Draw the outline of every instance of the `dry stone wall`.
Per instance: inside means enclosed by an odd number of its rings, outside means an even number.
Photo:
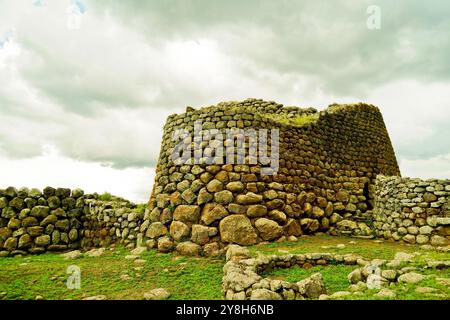
[[[395,155],[379,109],[369,104],[332,105],[320,113],[312,108],[284,107],[280,104],[256,99],[248,99],[240,102],[228,102],[200,109],[187,108],[186,113],[170,115],[165,125],[155,181],[149,204],[149,211],[143,224],[147,245],[164,252],[174,250],[190,254],[215,255],[228,243],[250,245],[264,241],[274,241],[307,233],[326,232],[335,233],[336,224],[343,219],[350,219],[367,214],[373,207],[373,184],[377,174],[400,175]],[[216,152],[208,141],[196,142],[192,138],[197,120],[202,120],[202,130],[214,130],[226,136],[226,129],[279,129],[279,168],[275,175],[264,175],[260,172],[266,164],[257,159],[257,164],[250,164],[249,149],[256,146],[255,140],[246,139],[246,163],[227,163],[224,155]],[[172,139],[174,132],[184,128],[189,134],[183,141],[186,146],[200,146],[203,155],[207,154],[223,159],[223,163],[197,164],[192,163],[176,164],[171,157],[178,143]],[[224,146],[235,143],[230,139],[225,139]],[[267,148],[270,154],[272,146],[269,142]]]
[[[238,246],[230,245],[226,255],[227,261],[223,268],[224,274],[222,281],[222,291],[223,295],[226,300],[294,300],[317,299],[322,295],[327,293],[325,285],[321,273],[316,273],[298,282],[292,282],[264,277],[264,274],[278,268],[286,268],[297,267],[309,269],[315,266],[320,266],[324,267],[328,265],[354,265],[367,263],[362,257],[351,254],[341,255],[329,253],[316,253],[280,255],[260,255],[256,258],[251,257],[247,250]]]
[[[22,188],[10,187],[6,189],[0,189],[0,256],[34,253],[40,253],[48,251],[61,251],[78,248],[84,248],[104,246],[120,243],[126,246],[134,246],[137,241],[143,215],[133,211],[135,205],[125,200],[118,198],[114,198],[110,201],[99,201],[97,195],[85,195],[83,190],[78,189],[56,188],[48,187],[43,190]]]
[[[375,183],[376,192],[374,216],[374,227],[378,237],[383,237],[387,239],[402,240],[408,243],[429,244],[440,246],[448,245],[450,241],[450,180],[439,180],[435,179],[425,180],[408,178],[379,176]]]

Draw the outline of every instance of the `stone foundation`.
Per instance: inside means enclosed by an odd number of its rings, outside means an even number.
[[[113,244],[120,244],[130,247],[134,247],[139,237],[140,226],[143,219],[143,213],[133,212],[134,204],[119,198],[115,198],[111,201],[102,201],[97,199],[97,195],[85,195],[83,191],[79,189],[56,188],[48,187],[43,190],[31,189],[24,188],[18,189],[10,187],[0,191],[0,256],[34,253],[40,253],[48,251],[62,251],[79,248],[101,247]]]

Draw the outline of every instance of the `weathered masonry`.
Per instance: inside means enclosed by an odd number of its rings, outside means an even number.
[[[378,174],[399,176],[400,172],[392,145],[381,114],[378,108],[369,104],[333,105],[320,112],[312,108],[284,107],[280,104],[256,99],[248,99],[240,102],[226,102],[200,109],[187,108],[186,113],[170,115],[165,126],[154,186],[149,203],[151,212],[148,216],[148,236],[156,247],[163,251],[177,248],[181,252],[210,254],[219,250],[229,243],[249,245],[264,241],[273,241],[306,233],[327,232],[336,233],[338,221],[364,219],[374,206],[374,182]],[[235,144],[226,134],[227,129],[257,130],[264,129],[279,129],[279,160],[276,175],[262,175],[261,170],[266,164],[258,161],[252,165],[248,156],[252,147],[259,147],[256,141],[249,138],[245,141],[246,153],[246,163],[226,163],[226,155],[219,154],[224,164],[174,163],[173,154],[178,142],[173,139],[174,133],[183,130],[194,136],[196,123],[202,123],[203,134],[222,133],[225,145]],[[218,158],[209,142],[200,141],[202,153]],[[184,137],[184,143],[198,149],[197,138]],[[268,143],[267,149],[270,154],[273,142]]]

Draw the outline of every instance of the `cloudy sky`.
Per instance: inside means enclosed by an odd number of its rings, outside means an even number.
[[[253,97],[276,101],[287,105],[314,106],[321,110],[331,103],[368,102],[381,107],[404,176],[450,178],[450,2],[411,0],[393,1],[245,0],[114,1],[102,0],[0,0],[0,187],[13,186],[43,187],[47,185],[81,187],[88,192],[110,192],[139,202],[147,200],[151,190],[163,126],[167,115],[183,112],[186,106],[204,106],[227,100],[237,100]]]

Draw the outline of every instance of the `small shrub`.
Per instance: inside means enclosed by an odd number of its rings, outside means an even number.
[[[98,199],[102,201],[111,201],[112,199],[112,195],[110,193],[106,192],[102,193],[104,194],[99,195]]]
[[[146,207],[147,209],[147,204],[137,204],[135,209],[132,211],[139,213],[145,213]]]
[[[279,123],[288,125],[297,126],[302,126],[308,124],[313,123],[318,120],[319,114],[320,113],[316,113],[312,114],[307,114],[299,115],[295,117],[289,118],[284,114],[263,114],[262,117],[264,117],[268,119],[270,119]]]

